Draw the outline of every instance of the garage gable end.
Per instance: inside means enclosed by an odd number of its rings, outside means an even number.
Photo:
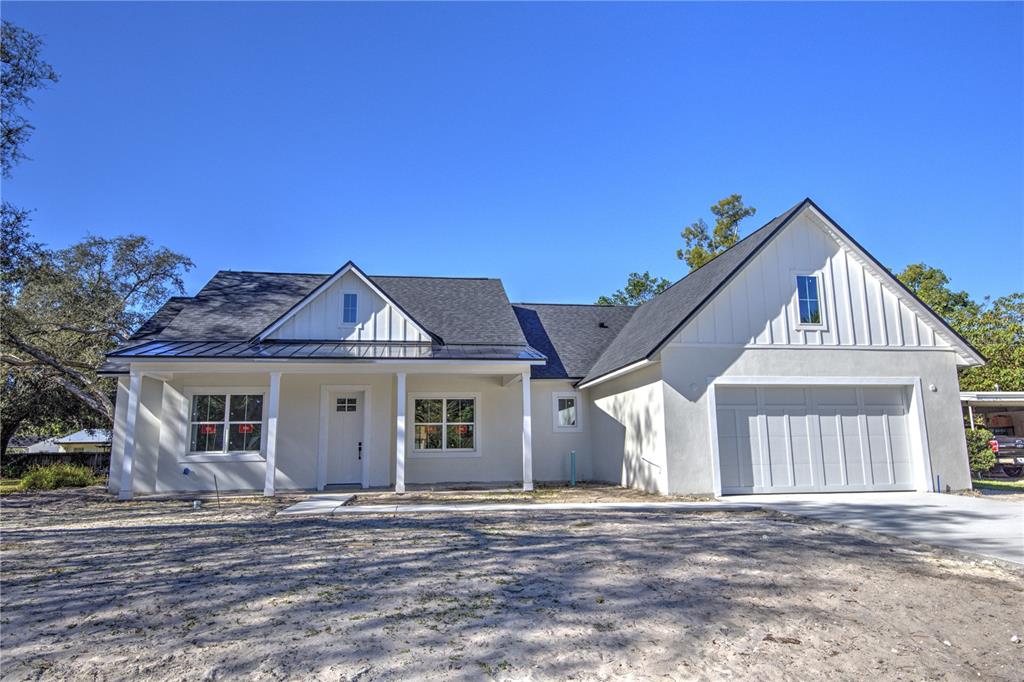
[[[668,345],[735,345],[753,347],[846,347],[920,349],[948,349],[957,352],[959,365],[982,364],[982,357],[813,204],[809,203],[742,268],[680,330]]]

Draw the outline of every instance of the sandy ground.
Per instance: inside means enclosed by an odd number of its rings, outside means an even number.
[[[620,502],[711,501],[715,498],[709,495],[699,496],[663,496],[606,484],[589,484],[583,483],[575,487],[547,485],[539,485],[533,492],[525,492],[515,488],[499,490],[476,489],[435,491],[425,490],[411,490],[400,495],[390,491],[358,492],[350,504],[360,506],[422,504],[475,504],[496,502],[505,503],[525,503],[534,504],[570,502],[575,503],[608,502]]]
[[[273,517],[282,502],[232,499],[220,510],[208,504],[198,513],[179,501],[117,503],[94,490],[3,497],[0,597],[1,675],[4,679],[347,679],[850,679],[1020,679],[1024,648],[1010,639],[1024,634],[1024,575],[1007,568],[855,531],[762,513],[543,513],[315,518]]]

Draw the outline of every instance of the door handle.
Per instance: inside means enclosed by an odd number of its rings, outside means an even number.
[[[360,440],[357,445],[358,449],[358,459],[361,460],[362,458],[362,452],[363,444]]]

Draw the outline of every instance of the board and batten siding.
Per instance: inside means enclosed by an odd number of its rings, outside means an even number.
[[[308,302],[280,327],[271,334],[269,338],[285,340],[343,340],[361,342],[388,341],[427,342],[431,339],[422,334],[400,310],[376,293],[356,274],[349,272]],[[342,324],[342,303],[344,293],[355,293],[358,297],[357,324]]]
[[[911,309],[892,285],[884,284],[871,267],[834,239],[805,214],[798,218],[771,241],[673,340],[674,344],[696,345],[894,347],[948,348],[951,344],[935,334],[933,327]],[[819,274],[826,325],[821,329],[799,329],[796,295],[797,274]]]

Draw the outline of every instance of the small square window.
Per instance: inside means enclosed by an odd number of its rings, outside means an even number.
[[[796,277],[797,283],[797,296],[799,320],[800,325],[819,326],[824,324],[819,292],[819,280],[817,276],[811,275],[799,275]]]
[[[357,315],[358,299],[357,294],[351,293],[345,293],[343,296],[343,301],[342,322],[345,324],[355,324],[357,321]]]
[[[554,410],[553,423],[555,431],[574,431],[579,429],[579,399],[578,395],[570,393],[553,394],[553,406]]]
[[[357,412],[357,398],[337,398],[336,403],[336,411],[341,412]]]

